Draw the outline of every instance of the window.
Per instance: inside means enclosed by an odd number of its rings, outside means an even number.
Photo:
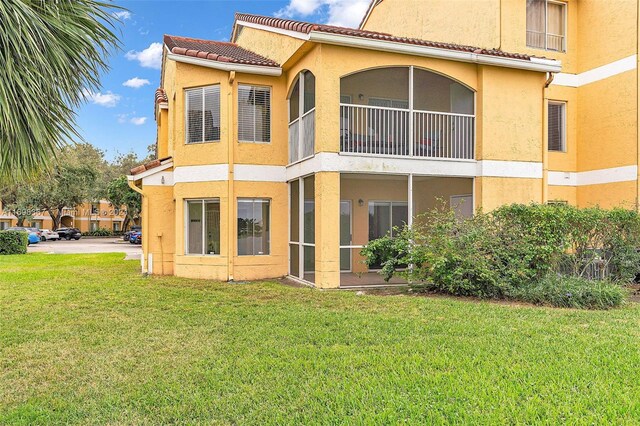
[[[97,221],[91,221],[90,224],[90,232],[93,232],[98,230],[99,228],[99,222]]]
[[[238,199],[238,255],[268,255],[270,252],[270,200],[266,199]]]
[[[303,71],[298,74],[289,98],[289,162],[292,163],[311,156],[314,154],[315,144],[315,76],[309,71]]]
[[[113,222],[113,232],[120,232],[121,230],[121,223],[119,222]]]
[[[207,255],[220,255],[220,203],[218,199],[213,200],[189,200],[186,204],[186,254]]]
[[[555,151],[564,152],[566,149],[566,103],[562,102],[549,102],[548,107],[548,151]]]
[[[238,139],[242,142],[265,143],[270,143],[271,139],[270,137],[271,111],[270,107],[271,101],[271,89],[266,87],[243,85],[239,85],[238,90]]]
[[[9,222],[4,221],[0,221],[0,230],[4,230],[8,228],[10,224]]]
[[[186,144],[220,141],[220,87],[217,85],[199,88],[186,90]]]
[[[97,203],[93,203],[91,206],[91,215],[98,215],[99,213],[99,204]]]
[[[566,23],[566,3],[546,0],[527,0],[526,35],[527,46],[537,48],[565,52]]]

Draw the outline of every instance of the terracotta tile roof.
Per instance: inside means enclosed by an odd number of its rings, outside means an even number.
[[[166,93],[162,88],[158,88],[155,93],[155,104],[168,102],[168,99]]]
[[[164,43],[171,53],[182,55],[189,56],[216,61],[250,65],[274,67],[279,67],[278,63],[241,47],[234,43],[214,41],[182,37],[176,36],[164,35]]]
[[[164,157],[166,158],[158,159],[154,160],[145,164],[138,166],[130,170],[131,175],[136,175],[152,169],[158,167],[167,161],[172,159],[172,157]]]
[[[314,31],[333,34],[373,39],[429,47],[502,57],[515,59],[530,60],[531,56],[524,54],[505,52],[501,50],[454,44],[450,43],[436,42],[412,38],[394,36],[390,34],[321,24],[316,24],[279,18],[248,14],[236,13],[236,21],[243,21],[285,30],[308,34]]]

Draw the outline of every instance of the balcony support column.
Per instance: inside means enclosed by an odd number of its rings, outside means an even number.
[[[410,65],[409,70],[409,108],[408,129],[407,142],[409,146],[409,156],[412,157],[414,156],[414,95],[414,67]]]
[[[315,174],[315,286],[321,288],[339,288],[340,282],[340,172],[320,172]]]

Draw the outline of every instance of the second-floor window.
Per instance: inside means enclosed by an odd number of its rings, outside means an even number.
[[[240,142],[271,143],[271,91],[270,87],[246,85],[239,85],[238,90],[238,139]]]
[[[565,152],[566,150],[566,103],[562,102],[551,102],[550,100],[548,107],[548,151]]]
[[[186,144],[194,143],[215,142],[220,141],[220,87],[217,85],[185,90],[186,114]]]
[[[527,46],[542,49],[565,52],[566,48],[566,4],[562,2],[547,0],[527,0],[526,40]]]

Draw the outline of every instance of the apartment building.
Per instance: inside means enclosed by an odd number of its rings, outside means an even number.
[[[165,35],[161,85],[156,94],[159,159],[131,171],[130,185],[143,195],[143,272],[235,281],[289,276],[324,289],[381,283],[379,277],[364,266],[358,251],[370,240],[386,234],[443,201],[463,217],[507,203],[550,202],[637,208],[640,188],[638,176],[638,1],[568,0],[373,0],[358,30],[241,13],[236,14],[230,43]]]
[[[101,229],[106,229],[116,233],[122,232],[126,213],[126,208],[115,208],[106,200],[100,200],[99,202],[87,203],[71,208],[65,208],[61,217],[60,223],[60,227],[74,227],[78,229],[82,232],[89,232]],[[41,229],[53,229],[53,221],[48,213],[46,212],[36,212],[28,219],[24,220],[23,226],[34,227]],[[10,212],[4,211],[0,202],[0,230],[2,230],[17,225],[18,220],[16,216]]]

